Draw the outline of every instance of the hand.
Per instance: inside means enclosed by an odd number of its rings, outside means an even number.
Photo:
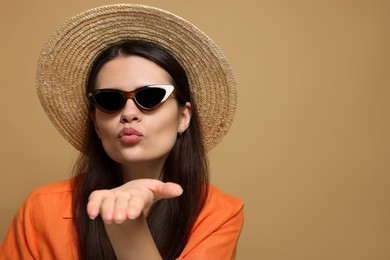
[[[89,201],[87,205],[87,213],[91,219],[95,219],[100,214],[103,220],[107,225],[113,222],[118,224],[122,223],[127,219],[137,219],[143,212],[146,216],[150,207],[158,200],[166,198],[173,198],[181,195],[183,191],[179,184],[171,183],[166,183],[153,179],[138,179],[126,183],[116,188],[109,190],[97,190],[91,193],[89,197]]]

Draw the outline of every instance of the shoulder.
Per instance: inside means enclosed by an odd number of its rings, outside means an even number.
[[[217,229],[222,226],[229,222],[231,223],[234,222],[239,226],[241,226],[243,221],[243,209],[244,203],[239,199],[227,194],[222,192],[213,185],[209,185],[208,191],[208,195],[204,206],[199,215],[197,220],[195,224],[195,229],[203,227],[213,228]]]
[[[207,199],[201,214],[212,214],[212,213],[221,215],[231,215],[231,216],[235,215],[239,212],[242,211],[244,203],[239,199],[227,194],[220,191],[219,189],[212,185],[209,185]]]
[[[51,215],[55,212],[66,218],[71,217],[71,201],[72,197],[71,184],[71,180],[62,181],[50,184],[34,189],[30,194],[25,202],[24,207],[32,213],[35,212],[48,213],[46,214]]]
[[[58,194],[71,192],[71,184],[70,180],[64,180],[66,181],[62,181],[46,185],[35,189],[31,192],[30,196],[44,195],[47,194]]]
[[[71,206],[72,202],[71,181],[69,180],[43,186],[32,191],[18,211],[16,215],[4,241],[1,254],[7,255],[9,259],[71,259],[63,256],[71,254],[78,255],[75,252],[75,239],[73,230],[72,213]]]
[[[228,194],[224,193],[221,191],[216,187],[210,184],[208,187],[208,192],[207,201],[209,204],[216,205],[223,205],[228,206],[241,208],[243,206],[243,202],[239,199]]]

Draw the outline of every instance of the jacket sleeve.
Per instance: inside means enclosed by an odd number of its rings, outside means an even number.
[[[14,218],[6,236],[0,249],[0,260],[12,259],[15,260],[23,260],[38,259],[37,253],[36,240],[36,234],[31,219],[31,198],[26,200],[26,201],[18,211]]]

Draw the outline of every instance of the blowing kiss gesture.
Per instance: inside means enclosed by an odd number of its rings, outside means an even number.
[[[116,188],[109,190],[97,190],[91,193],[87,207],[88,216],[93,220],[100,214],[105,224],[106,230],[114,250],[118,259],[133,259],[132,256],[138,257],[143,256],[145,260],[158,259],[162,259],[154,243],[146,221],[146,217],[150,208],[156,201],[166,198],[173,198],[181,195],[183,191],[179,184],[171,183],[165,183],[155,179],[138,179],[126,183]]]

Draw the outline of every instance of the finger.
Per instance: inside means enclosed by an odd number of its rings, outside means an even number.
[[[127,209],[127,217],[130,219],[135,219],[139,217],[145,208],[147,204],[150,204],[150,206],[153,202],[153,200],[148,201],[147,197],[138,195],[139,196],[132,196],[130,200],[129,201]]]
[[[101,205],[103,201],[104,196],[107,191],[99,190],[101,191],[95,191],[91,193],[88,199],[87,208],[87,213],[90,219],[95,219],[99,214]]]
[[[130,197],[128,194],[124,193],[120,194],[122,195],[117,196],[114,207],[113,212],[113,221],[118,224],[123,223],[127,218],[127,211],[129,203]]]
[[[112,223],[113,217],[114,208],[115,204],[115,197],[112,195],[111,195],[104,197],[104,198],[101,204],[100,210],[100,214],[102,218],[103,221],[108,224],[111,223]]]

